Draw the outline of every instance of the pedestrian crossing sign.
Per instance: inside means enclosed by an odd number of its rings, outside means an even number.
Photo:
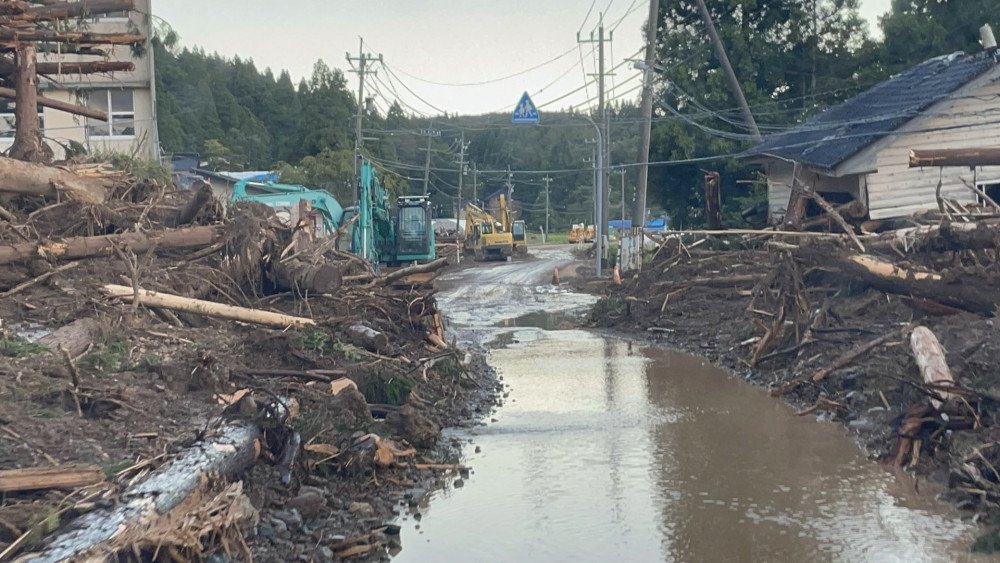
[[[517,124],[535,124],[539,123],[539,112],[527,92],[524,92],[513,112],[512,119],[512,123]]]

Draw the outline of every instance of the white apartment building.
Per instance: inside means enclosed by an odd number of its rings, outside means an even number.
[[[57,160],[64,158],[67,148],[78,144],[89,153],[118,152],[154,159],[159,158],[159,139],[156,125],[154,67],[152,46],[149,41],[152,36],[151,0],[135,0],[136,10],[99,16],[87,21],[87,30],[96,33],[139,33],[148,38],[141,56],[134,56],[131,46],[99,46],[110,52],[110,61],[133,61],[135,71],[104,74],[66,74],[38,77],[40,95],[58,100],[92,107],[110,113],[110,123],[74,115],[50,108],[39,108],[43,133]],[[0,100],[0,152],[9,149],[14,139],[14,100]],[[38,62],[63,62],[100,60],[95,57],[57,53],[39,53]]]

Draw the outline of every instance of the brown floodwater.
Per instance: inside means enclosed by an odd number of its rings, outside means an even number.
[[[512,389],[508,402],[488,425],[451,434],[471,442],[465,452],[473,472],[460,489],[450,486],[431,494],[430,502],[403,516],[402,550],[395,560],[420,562],[515,561],[969,561],[965,548],[977,530],[922,486],[917,494],[912,481],[866,459],[840,426],[794,415],[788,405],[692,356],[644,347],[584,331],[549,331],[520,327],[509,346],[491,351],[489,359]]]

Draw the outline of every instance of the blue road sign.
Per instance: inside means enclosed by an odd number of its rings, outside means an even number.
[[[512,117],[512,123],[517,124],[535,124],[539,123],[539,113],[527,92],[524,92],[513,112]]]

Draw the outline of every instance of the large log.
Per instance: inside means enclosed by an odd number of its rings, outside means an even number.
[[[168,227],[175,228],[191,223],[202,209],[212,201],[213,195],[211,188],[208,184],[202,184],[191,199],[181,208],[177,212],[175,216],[166,221]]]
[[[34,164],[0,156],[0,192],[4,192],[46,196],[54,196],[61,193],[73,199],[87,203],[100,203],[106,199],[109,185],[104,179],[84,177],[59,168]]]
[[[920,326],[914,329],[910,337],[911,349],[925,384],[935,387],[935,391],[942,400],[932,399],[931,403],[936,409],[940,409],[943,404],[954,396],[950,393],[939,391],[940,387],[955,386],[955,381],[948,366],[944,349],[932,331],[926,327]]]
[[[59,328],[38,340],[38,344],[46,346],[50,351],[57,351],[61,348],[71,357],[79,356],[94,342],[99,339],[103,331],[103,325],[98,320],[91,318],[81,318]]]
[[[74,115],[78,115],[104,121],[108,121],[108,114],[104,112],[88,107],[61,101],[46,97],[35,95],[35,105],[60,110]],[[14,89],[4,87],[0,87],[0,98],[16,99],[17,93]]]
[[[893,263],[873,256],[865,255],[842,256],[831,252],[812,252],[793,251],[794,255],[801,261],[823,268],[833,267],[848,279],[863,281],[878,289],[886,292],[926,299],[975,313],[986,315],[995,315],[1000,301],[1000,289],[987,284],[964,283],[960,280],[951,281],[936,273],[901,267]]]
[[[122,503],[113,508],[101,508],[78,518],[64,531],[47,540],[39,551],[21,556],[16,563],[54,563],[62,561],[104,561],[113,550],[116,539],[143,536],[144,531],[170,517],[170,512],[200,490],[216,476],[231,480],[239,476],[255,462],[257,455],[255,443],[262,433],[258,425],[249,421],[232,422],[221,428],[216,435],[188,449],[143,482],[130,487],[120,496]]]
[[[102,44],[113,45],[131,45],[144,43],[146,39],[142,34],[120,33],[99,33],[68,31],[55,31],[38,29],[32,30],[21,30],[6,28],[0,28],[0,40],[7,41],[44,42],[98,45]]]
[[[174,249],[197,248],[208,246],[221,239],[224,233],[224,228],[220,226],[199,226],[182,229],[157,231],[142,233],[127,233],[89,237],[72,237],[57,241],[22,243],[14,245],[0,245],[0,264],[31,261],[40,258],[63,260],[101,256],[114,255],[116,247],[125,247],[136,253],[142,253],[154,249],[158,251]]]
[[[390,284],[397,280],[412,274],[432,272],[436,271],[448,265],[448,258],[441,258],[428,263],[399,269],[388,274],[378,281],[383,284]]]
[[[330,262],[314,263],[297,259],[291,259],[276,265],[273,270],[274,279],[278,287],[287,291],[318,293],[333,293],[341,286],[343,276],[340,268]]]
[[[130,302],[137,298],[140,304],[150,307],[175,310],[212,317],[280,328],[312,326],[316,324],[312,319],[259,310],[216,303],[209,301],[188,298],[170,294],[140,289],[137,296],[132,287],[109,284],[104,286],[104,291],[109,295]]]
[[[135,67],[134,63],[130,61],[68,61],[66,62],[40,62],[36,64],[36,72],[41,75],[58,75],[91,74],[134,71]],[[14,74],[16,66],[6,61],[0,61],[0,76],[9,76]]]
[[[16,63],[14,100],[16,100],[15,117],[16,121],[14,142],[8,153],[12,158],[24,161],[46,163],[52,160],[53,153],[46,143],[41,132],[37,106],[37,101],[36,46],[31,43],[16,43]]]
[[[938,252],[991,249],[997,248],[1000,240],[1000,222],[993,220],[984,220],[970,223],[956,223],[948,222],[937,225],[910,227],[877,235],[868,242],[869,249],[885,252]]]

